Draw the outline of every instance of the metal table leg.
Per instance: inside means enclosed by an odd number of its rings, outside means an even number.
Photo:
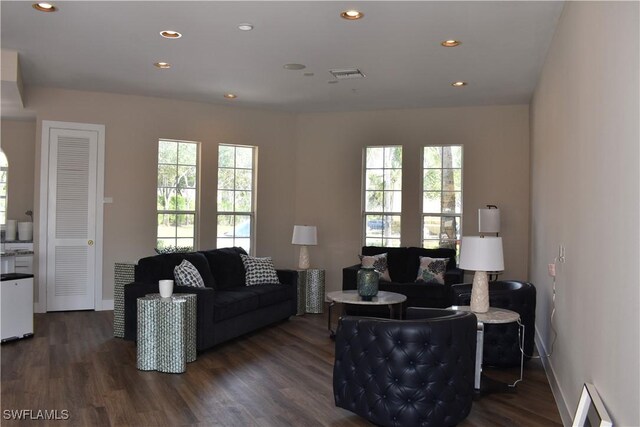
[[[524,351],[525,326],[525,325],[518,318],[517,323],[519,327],[518,331],[520,336],[518,337],[520,349],[521,356],[520,377],[514,383],[509,385],[509,387],[515,388],[518,382],[521,382],[523,379],[523,373]]]
[[[476,390],[480,390],[481,384],[481,379],[483,356],[483,350],[484,328],[484,323],[479,321],[477,324],[477,341],[476,350],[475,373],[474,386]]]
[[[332,328],[331,325],[332,313],[332,309],[335,304],[335,301],[331,301],[328,307],[328,329],[330,334],[330,338],[334,340],[335,340],[335,332]]]

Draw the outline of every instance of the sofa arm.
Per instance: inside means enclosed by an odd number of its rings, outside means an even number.
[[[360,263],[355,265],[343,268],[343,277],[342,290],[357,290],[357,272],[361,267]]]
[[[297,286],[298,277],[298,273],[296,270],[284,269],[277,269],[276,272],[278,276],[279,282],[282,284],[292,285]]]
[[[445,272],[445,283],[449,285],[464,283],[464,270],[457,268],[453,268],[455,269],[450,269]]]

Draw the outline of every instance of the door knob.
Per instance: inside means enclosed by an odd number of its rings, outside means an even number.
[[[88,243],[89,246],[93,246],[94,242],[93,240],[89,240]]]

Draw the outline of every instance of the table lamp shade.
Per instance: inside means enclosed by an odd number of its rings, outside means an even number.
[[[463,236],[462,239],[460,251],[459,268],[467,270],[484,271],[500,271],[504,270],[504,265],[502,241],[502,237],[490,237],[468,236]]]
[[[482,209],[478,209],[479,227],[479,233],[500,233],[500,209],[492,208],[484,208]]]
[[[294,228],[292,240],[292,244],[299,245],[317,245],[317,226],[295,225]]]

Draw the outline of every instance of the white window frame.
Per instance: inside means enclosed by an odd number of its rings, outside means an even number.
[[[385,145],[381,146],[365,146],[363,152],[362,193],[362,241],[364,246],[370,246],[370,239],[380,239],[380,243],[373,246],[382,246],[397,247],[401,246],[402,210],[402,197],[403,156],[404,151],[402,145]],[[382,169],[384,177],[384,171],[389,170],[400,170],[400,190],[387,190],[387,182],[383,179],[383,210],[378,212],[367,210],[367,170]],[[370,149],[386,149],[389,148],[400,148],[401,152],[400,168],[385,167],[384,162],[382,168],[378,167],[368,167],[367,162],[367,151]],[[385,210],[385,201],[384,192],[398,191],[400,200],[400,211]],[[397,238],[388,234],[391,222],[387,217],[397,216],[400,222],[400,227]],[[380,236],[367,233],[374,228],[370,226],[369,222],[379,220],[368,220],[368,216],[378,216],[382,217],[379,229],[376,225],[375,229],[381,230]],[[398,245],[389,245],[390,242],[394,242]]]
[[[441,248],[443,242],[451,241],[455,242],[454,247],[458,254],[462,232],[463,205],[464,179],[464,146],[461,144],[443,144],[441,145],[427,145],[423,146],[421,154],[422,175],[421,192],[421,243],[423,247],[430,247],[426,245],[426,241],[438,241]],[[440,196],[442,206],[442,198],[444,177],[442,171],[450,169],[460,171],[460,212],[442,212],[442,208],[440,212],[425,212],[424,201],[424,193],[428,191],[425,187],[425,172],[429,169],[439,169],[441,176]],[[461,154],[460,157],[460,167],[444,168],[441,155],[441,162],[439,168],[425,168],[425,149],[430,147],[442,148],[445,147],[460,147]],[[453,217],[457,219],[458,228],[457,229],[457,235],[455,239],[442,239],[442,217]],[[440,238],[436,239],[431,239],[425,236],[425,221],[427,217],[440,217]],[[451,247],[451,245],[447,245],[443,247]]]
[[[194,214],[193,235],[193,246],[192,250],[195,251],[199,249],[198,237],[200,186],[200,172],[201,146],[199,142],[195,141],[168,139],[170,138],[159,138],[157,146],[158,150],[156,176],[156,247],[158,244],[159,239],[174,239],[174,246],[181,247],[178,243],[177,231],[175,236],[158,236],[158,215],[177,215]],[[192,144],[196,146],[196,162],[195,166],[196,170],[195,185],[195,208],[192,210],[182,210],[158,209],[157,203],[158,191],[161,188],[172,188],[170,187],[160,187],[158,184],[158,178],[160,162],[159,156],[160,144],[163,141],[181,144]],[[175,166],[193,166],[195,165],[181,164],[178,157],[179,149],[179,144],[178,149]],[[161,163],[167,165],[173,165],[173,163]]]
[[[249,244],[250,248],[247,252],[251,255],[255,255],[256,250],[255,243],[257,192],[258,154],[258,147],[250,145],[223,143],[218,144],[218,163],[216,179],[217,180],[216,209],[216,248],[230,247],[235,246],[241,246],[240,240],[246,240],[247,236],[237,236],[235,220],[239,216],[249,216]],[[235,183],[235,172],[239,170],[251,170],[251,176],[251,195],[251,211],[239,211],[235,209],[235,196],[234,199],[234,209],[228,210],[222,210],[219,201],[219,195],[220,191],[231,191],[236,192],[248,190],[238,189]],[[252,150],[252,168],[241,168],[237,167],[235,153],[234,155],[234,167],[220,166],[220,147],[230,147],[234,148],[234,154],[236,148],[248,148]],[[234,171],[234,183],[233,188],[220,189],[220,182],[219,173],[221,169],[229,169]],[[219,228],[219,216],[234,216],[234,227],[229,231],[223,232]],[[220,242],[228,240],[231,245],[221,245]]]
[[[0,199],[4,199],[4,210],[0,210],[0,225],[5,225],[6,224],[8,208],[8,178],[9,162],[7,157],[3,150],[0,150],[0,155],[5,159],[3,159],[6,165],[2,165],[0,162],[0,170],[5,172],[6,181],[0,181],[0,188],[4,184],[5,191],[0,190]]]

